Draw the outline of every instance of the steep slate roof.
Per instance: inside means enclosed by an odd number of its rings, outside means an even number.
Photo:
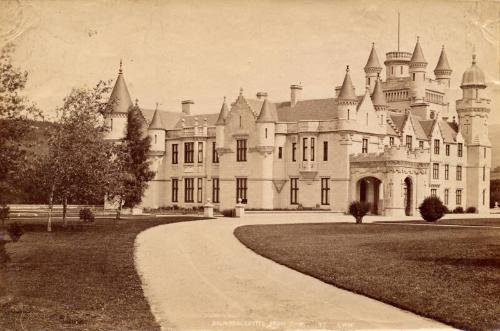
[[[216,122],[215,121],[215,125],[222,125],[225,123],[225,119],[226,119],[229,112],[229,109],[226,101],[226,97],[224,97],[224,101],[220,112]]]
[[[121,61],[120,66],[119,73],[112,91],[109,100],[110,103],[112,103],[111,112],[114,113],[127,113],[129,109],[133,104],[127,87],[125,81],[123,77],[123,72],[121,66]]]
[[[269,102],[265,99],[262,105],[261,110],[256,122],[261,123],[263,123],[276,122],[275,107],[272,107]]]
[[[331,120],[337,117],[337,104],[335,98],[329,98],[327,99],[303,100],[297,102],[297,103],[294,107],[290,107],[290,102],[285,102],[276,104],[277,115],[280,122],[297,122],[301,120]]]
[[[181,113],[179,112],[164,111],[158,110],[158,114],[160,118],[161,122],[162,125],[165,130],[170,130],[174,128],[176,124],[179,120],[181,116]],[[155,111],[156,110],[150,109],[142,109],[141,107],[141,112],[143,115],[145,119],[148,124],[152,123]]]
[[[372,95],[372,101],[375,106],[387,106],[386,98],[385,97],[385,93],[383,92],[382,85],[380,79],[377,79]]]
[[[157,108],[154,113],[153,117],[150,124],[149,125],[149,129],[165,129],[160,116]]]
[[[427,63],[424,56],[422,49],[419,42],[419,38],[417,36],[417,40],[410,62],[417,63]]]
[[[419,121],[422,128],[427,138],[431,137],[433,128],[435,123],[435,120],[423,120]]]
[[[458,133],[456,129],[457,128],[455,124],[442,120],[438,122],[440,127],[442,137],[443,137],[444,142],[447,142],[452,143],[457,141],[456,137]]]
[[[445,52],[444,45],[443,45],[442,49],[438,62],[434,71],[450,71],[452,70],[448,62],[447,56]]]
[[[205,125],[204,124],[205,119],[207,119],[207,123],[208,127],[214,127],[217,120],[219,116],[219,113],[212,113],[210,114],[201,114],[185,116],[179,116],[181,117],[177,122],[175,126],[176,129],[182,128],[182,120],[184,120],[184,125],[187,127],[191,127],[195,125],[195,119],[197,119],[198,125],[199,126]]]
[[[410,115],[411,117],[415,133],[416,138],[426,140],[427,138],[425,132],[420,123],[420,121],[416,116]]]
[[[406,115],[401,113],[396,113],[391,112],[389,115],[392,121],[398,130],[402,133],[403,129],[406,119]]]
[[[366,69],[371,68],[378,68],[382,69],[374,46],[374,42],[372,45],[372,48],[367,62],[364,68]]]
[[[342,86],[339,93],[338,98],[340,100],[356,100],[356,97],[354,87],[351,80],[349,72],[349,66],[347,66],[346,71],[346,72]]]

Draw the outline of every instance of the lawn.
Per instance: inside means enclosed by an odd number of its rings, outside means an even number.
[[[45,233],[45,224],[35,221],[25,221],[23,225],[27,231],[20,241],[6,246],[11,257],[11,262],[0,267],[0,282],[3,271],[4,282],[8,295],[2,297],[0,292],[0,330],[77,330],[159,330],[159,326],[155,321],[143,293],[140,280],[134,266],[134,241],[138,233],[157,225],[182,221],[189,221],[196,218],[179,216],[174,218],[147,218],[122,220],[117,222],[112,219],[99,219],[94,223],[70,229],[64,229],[57,223],[53,233]]]
[[[286,266],[342,288],[356,292],[462,329],[479,330],[500,329],[500,229],[475,227],[471,228],[380,224],[332,224],[249,225],[236,228],[235,235],[242,243],[259,254]]]

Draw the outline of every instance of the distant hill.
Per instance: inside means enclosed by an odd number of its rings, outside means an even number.
[[[497,167],[500,167],[500,124],[492,124],[494,125],[489,125],[489,138],[492,145],[492,163],[491,168],[493,169]]]

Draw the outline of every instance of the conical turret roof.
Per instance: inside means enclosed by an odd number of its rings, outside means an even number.
[[[342,86],[339,93],[338,98],[340,100],[357,100],[355,93],[355,90],[350,77],[349,70],[349,66],[347,66],[346,71],[346,72]]]
[[[445,52],[444,45],[443,45],[442,49],[438,62],[434,71],[434,72],[439,71],[450,71],[452,70],[448,62],[447,56]]]
[[[159,110],[157,109],[156,109],[153,116],[152,120],[149,126],[149,128],[150,130],[155,129],[159,129],[163,130],[164,128],[161,118],[159,114]]]
[[[419,37],[417,37],[417,41],[413,52],[412,57],[410,61],[412,63],[423,63],[427,64],[421,46],[419,42]]]
[[[372,48],[367,62],[364,68],[366,72],[367,69],[382,69],[382,68],[379,61],[378,56],[377,54],[373,42],[372,47]]]
[[[133,104],[126,84],[123,75],[122,67],[122,63],[120,60],[120,66],[119,73],[114,86],[112,92],[110,96],[109,102],[111,105],[111,113],[127,113],[129,109]]]
[[[225,123],[225,119],[226,119],[229,112],[229,110],[228,106],[226,102],[226,97],[224,97],[223,105],[222,106],[220,111],[219,116],[215,124],[216,125],[224,125]]]
[[[273,112],[267,100],[268,99],[265,99],[262,106],[261,110],[256,122],[259,123],[270,123],[275,122],[275,116],[273,116]]]
[[[385,99],[385,94],[383,91],[381,81],[380,79],[377,79],[372,95],[372,101],[375,107],[376,106],[387,106],[386,97]]]

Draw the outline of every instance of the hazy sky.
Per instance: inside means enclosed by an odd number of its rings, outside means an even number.
[[[322,98],[334,96],[334,86],[341,84],[347,63],[351,66],[352,77],[359,95],[364,89],[364,67],[373,41],[382,64],[385,53],[397,49],[397,10],[401,12],[401,49],[412,52],[418,34],[428,64],[427,74],[432,75],[443,43],[453,70],[452,85],[457,89],[463,72],[470,64],[474,44],[478,58],[478,63],[487,76],[494,105],[500,105],[500,56],[499,35],[500,3],[496,1],[312,1],[232,1],[216,0],[194,1],[126,1],[120,0],[98,1],[19,1],[0,0],[0,43],[12,41],[17,45],[15,62],[30,72],[27,94],[50,116],[73,87],[94,85],[98,80],[116,79],[119,61],[123,58],[125,78],[133,99],[138,98],[141,106],[153,108],[156,101],[164,109],[180,111],[180,100],[191,99],[195,100],[194,111],[199,113],[218,112],[224,96],[234,101],[241,86],[246,96],[254,97],[257,91],[267,91],[270,99],[276,101],[289,100],[289,84],[301,83],[304,87],[303,98]],[[492,122],[500,122],[500,109],[492,109]]]

